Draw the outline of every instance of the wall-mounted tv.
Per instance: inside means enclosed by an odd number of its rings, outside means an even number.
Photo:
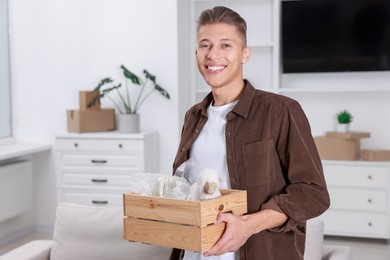
[[[282,4],[281,39],[282,68],[284,73],[340,72],[371,71],[383,71],[390,70],[390,0],[283,0]]]

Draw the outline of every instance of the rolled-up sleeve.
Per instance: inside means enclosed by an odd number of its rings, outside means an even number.
[[[304,222],[309,219],[320,215],[329,207],[330,203],[329,195],[324,177],[321,161],[313,139],[308,121],[300,105],[296,101],[291,101],[281,112],[280,117],[278,134],[275,138],[276,142],[276,148],[282,168],[284,168],[285,178],[288,183],[283,193],[272,196],[267,202],[262,205],[261,209],[271,209],[288,215],[288,221],[281,227],[274,229],[273,231],[285,232],[290,231],[300,231]]]

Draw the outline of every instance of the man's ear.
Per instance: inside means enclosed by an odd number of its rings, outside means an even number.
[[[245,64],[250,59],[251,51],[252,50],[248,47],[245,47],[244,50],[242,60],[242,62],[240,63]]]

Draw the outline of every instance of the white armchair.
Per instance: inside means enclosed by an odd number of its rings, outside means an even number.
[[[62,203],[57,208],[53,240],[38,240],[27,243],[15,249],[0,257],[0,260],[66,260],[70,259],[75,260],[87,260],[92,259],[97,260],[116,259],[137,260],[141,259],[150,260],[158,260],[169,259],[171,249],[166,247],[129,242],[123,239],[123,212],[122,208],[110,208],[83,206],[79,205]],[[305,260],[350,260],[350,248],[341,246],[323,246],[323,223],[318,220],[314,219],[307,222],[307,239],[305,255]]]
[[[105,260],[109,259],[122,260],[137,260],[141,259],[148,260],[152,260],[169,259],[171,248],[129,242],[123,239],[123,209],[119,207],[94,207],[63,203],[57,206],[55,226],[53,236],[53,240],[39,240],[30,242],[0,257],[1,260],[85,260],[93,259],[96,260]]]
[[[323,244],[324,240],[324,223],[316,218],[311,220],[307,221],[306,230],[306,245],[304,257],[305,260],[351,260],[351,248],[348,246],[333,246]]]

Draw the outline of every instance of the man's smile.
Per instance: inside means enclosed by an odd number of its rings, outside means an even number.
[[[209,71],[216,72],[222,71],[226,66],[220,65],[216,66],[218,65],[215,65],[211,66],[206,66],[206,67]]]

